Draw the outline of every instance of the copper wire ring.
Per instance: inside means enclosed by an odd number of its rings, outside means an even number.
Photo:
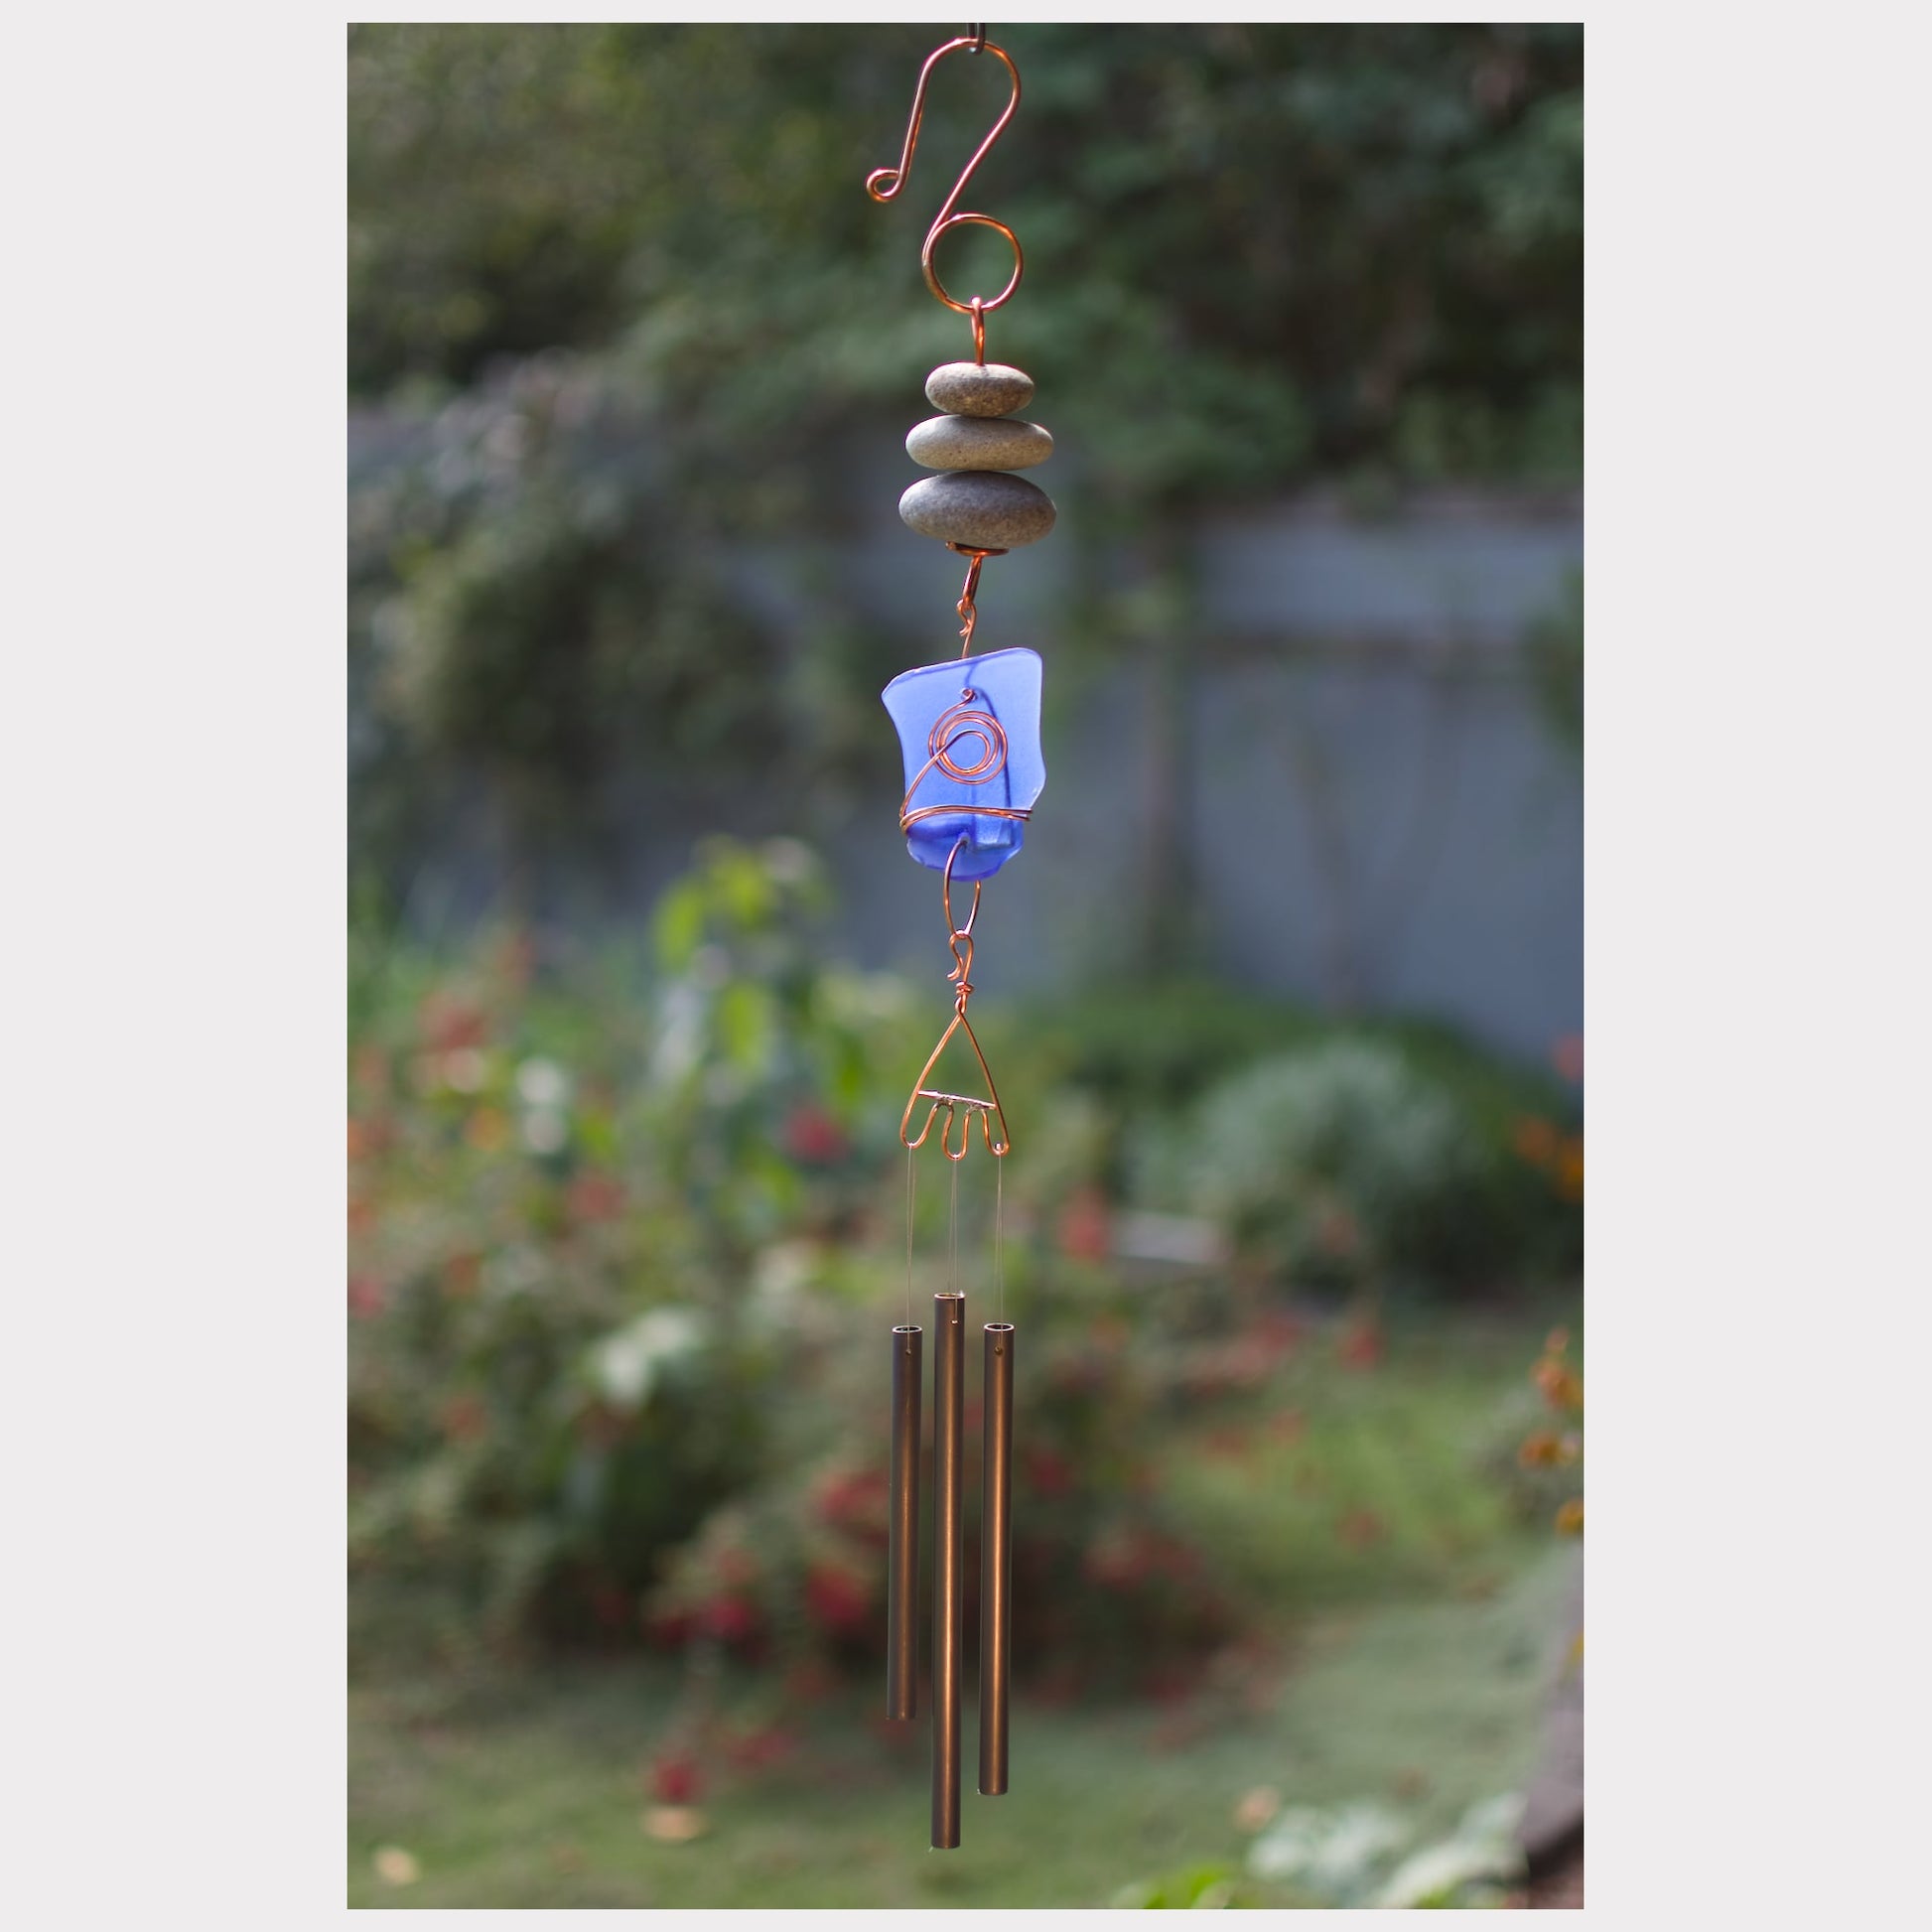
[[[1011,299],[1020,285],[1024,271],[1024,254],[1013,229],[995,218],[979,212],[963,212],[945,217],[930,230],[921,252],[921,264],[928,287],[939,301],[956,312],[976,317],[976,337],[983,343],[983,316],[1001,307]],[[965,303],[953,298],[942,284],[933,265],[933,256],[937,241],[950,229],[967,224],[985,225],[1001,233],[1013,248],[1015,263],[1010,280],[998,296],[988,299],[974,297]]]

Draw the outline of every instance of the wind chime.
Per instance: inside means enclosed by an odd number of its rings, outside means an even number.
[[[902,746],[904,786],[898,821],[912,859],[941,875],[954,1013],[913,1085],[898,1130],[907,1153],[906,1322],[892,1329],[893,1400],[887,1716],[910,1721],[917,1713],[919,1494],[923,1329],[910,1319],[917,1156],[939,1124],[937,1147],[951,1165],[951,1278],[934,1297],[934,1380],[931,1845],[946,1850],[961,1844],[961,1692],[963,1637],[963,1416],[966,1319],[957,1267],[958,1177],[976,1127],[995,1167],[994,1274],[1001,1299],[983,1336],[983,1488],[980,1626],[979,1792],[991,1796],[1008,1791],[1011,1637],[1011,1484],[1015,1326],[1003,1318],[1003,1163],[1013,1144],[992,1076],[967,1015],[982,885],[1018,854],[1045,773],[1038,741],[1042,660],[1029,648],[973,652],[983,563],[1047,535],[1056,519],[1051,498],[1018,472],[1049,457],[1053,440],[1044,429],[1014,417],[1035,392],[1031,376],[985,357],[986,317],[1012,299],[1022,280],[1024,257],[1012,228],[984,213],[955,211],[969,181],[1018,110],[1021,80],[1012,58],[976,27],[936,48],[920,69],[899,164],[868,175],[866,189],[877,203],[893,202],[907,186],[932,71],[955,53],[997,59],[1012,79],[1009,103],[960,175],[925,236],[920,259],[927,287],[940,303],[971,320],[973,360],[944,363],[927,376],[925,396],[941,412],[907,434],[907,455],[935,474],[910,485],[898,501],[903,522],[967,559],[959,657],[901,672],[882,694]],[[1013,247],[1013,274],[998,296],[958,301],[942,284],[933,259],[942,235],[969,224],[993,228]],[[948,1091],[936,1082],[936,1069],[956,1035],[963,1035],[985,1087],[983,1095]],[[954,888],[972,886],[962,921]]]

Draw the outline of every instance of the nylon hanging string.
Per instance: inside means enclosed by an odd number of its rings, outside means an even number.
[[[916,1194],[916,1169],[911,1150],[907,1149],[905,1311],[905,1326],[912,1327],[912,1271]]]
[[[1003,1159],[994,1162],[996,1176],[996,1209],[994,1233],[994,1251],[997,1309],[996,1320],[1005,1321],[1004,1300],[1005,1286],[1003,1228]]]
[[[958,1213],[958,1191],[959,1164],[954,1162],[951,1171],[951,1192],[949,1238],[949,1272],[948,1285],[949,1293],[958,1294],[958,1261],[957,1257]]]

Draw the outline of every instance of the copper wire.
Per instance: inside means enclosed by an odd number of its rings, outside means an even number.
[[[1014,116],[1021,97],[1021,83],[1016,65],[1004,50],[986,40],[983,28],[944,43],[927,58],[919,73],[900,160],[897,167],[876,169],[866,179],[867,193],[877,202],[890,203],[906,185],[921,126],[929,77],[940,60],[960,51],[991,54],[1006,67],[1013,85],[1007,106],[960,174],[928,231],[921,252],[921,267],[930,292],[946,307],[974,318],[976,345],[983,361],[983,315],[1003,306],[1018,289],[1024,272],[1024,254],[1012,228],[985,213],[953,211],[967,185]],[[934,248],[943,234],[962,225],[984,225],[1004,235],[1014,252],[1014,269],[1009,282],[997,297],[961,302],[944,288],[934,265]]]
[[[949,542],[947,547],[970,562],[962,594],[956,605],[956,611],[962,620],[962,658],[971,654],[977,620],[976,598],[982,564],[987,558],[1009,554],[1005,548],[975,547]]]
[[[956,921],[950,895],[954,863],[969,841],[962,834],[949,853],[942,880],[942,902],[954,966],[946,979],[956,987],[953,1017],[926,1060],[902,1113],[899,1131],[900,1143],[913,1151],[924,1144],[942,1105],[947,1112],[939,1143],[948,1160],[962,1162],[969,1150],[972,1125],[977,1118],[988,1153],[997,1159],[1011,1151],[1011,1137],[991,1072],[966,1014],[973,986],[969,978],[974,954],[973,930],[979,907],[983,881],[974,881],[972,901],[963,926]],[[963,1032],[986,1084],[986,1098],[943,1091],[926,1085],[955,1034]],[[917,1103],[923,1098],[931,1103],[917,1137],[908,1138],[908,1128]],[[957,1151],[951,1143],[953,1126],[963,1108]],[[998,1122],[997,1141],[992,1123]]]
[[[935,300],[970,319],[976,363],[985,366],[985,317],[1013,298],[1025,272],[1024,252],[1012,228],[987,214],[957,209],[967,186],[1010,123],[1019,105],[1022,85],[1016,65],[1005,51],[987,40],[985,25],[975,24],[928,55],[919,72],[898,165],[870,172],[864,185],[872,200],[889,204],[905,189],[920,133],[930,78],[938,64],[953,53],[990,54],[1006,68],[1012,83],[1008,103],[956,179],[927,231],[919,257],[924,278]],[[965,1158],[975,1118],[989,1153],[998,1159],[1010,1151],[1010,1136],[990,1070],[967,1017],[974,946],[972,935],[983,881],[974,881],[972,904],[963,927],[956,923],[950,898],[954,864],[971,840],[962,834],[947,855],[942,884],[955,997],[953,1017],[926,1060],[900,1119],[900,1140],[910,1153],[925,1143],[942,1106],[946,1110],[940,1148],[954,1164]],[[969,680],[956,703],[936,720],[928,737],[928,758],[905,787],[898,820],[901,833],[921,822],[950,814],[1027,821],[1031,810],[1008,806],[912,803],[918,787],[935,768],[957,783],[985,785],[1005,769],[1009,747],[1004,729],[989,711],[974,709],[975,694]],[[959,301],[945,288],[934,265],[935,248],[944,234],[963,225],[984,225],[1003,235],[1013,250],[1014,271],[999,295]],[[954,1035],[963,1031],[986,1084],[986,1098],[939,1091],[926,1085]],[[948,545],[969,561],[965,585],[955,609],[961,620],[962,661],[972,655],[977,622],[977,591],[983,561],[1005,549]],[[931,1103],[916,1138],[909,1136],[911,1118],[921,1098]],[[954,749],[975,740],[979,751],[956,759]],[[957,1151],[952,1144],[953,1126],[963,1110]]]
[[[966,813],[1023,822],[1031,817],[1030,808],[958,803],[913,806],[913,794],[934,768],[955,781],[976,786],[992,781],[1005,769],[1009,746],[1004,728],[991,713],[971,708],[975,694],[968,685],[960,701],[936,719],[928,737],[929,756],[906,788],[901,803],[898,826],[902,834],[913,825],[931,818]],[[954,747],[975,738],[982,749],[971,762],[962,763],[951,756]],[[952,862],[950,857],[945,871],[950,882]]]

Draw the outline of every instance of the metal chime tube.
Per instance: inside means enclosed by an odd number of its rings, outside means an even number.
[[[931,1845],[936,1849],[954,1849],[961,1843],[961,1677],[963,1638],[963,1443],[962,1436],[965,1306],[961,1293],[935,1294],[934,1438],[933,1766],[932,1770]]]
[[[1011,1495],[1013,1380],[1015,1333],[1011,1323],[987,1323],[984,1332],[983,1401],[984,1427],[981,1555],[979,1787],[981,1795],[1002,1795],[1008,1791],[1008,1717],[1011,1662],[1012,1578]]]
[[[889,1640],[887,1718],[907,1721],[916,1716],[918,1652],[917,1621],[918,1585],[917,1578],[922,1361],[922,1328],[908,1324],[893,1328],[893,1399],[888,1608]]]

